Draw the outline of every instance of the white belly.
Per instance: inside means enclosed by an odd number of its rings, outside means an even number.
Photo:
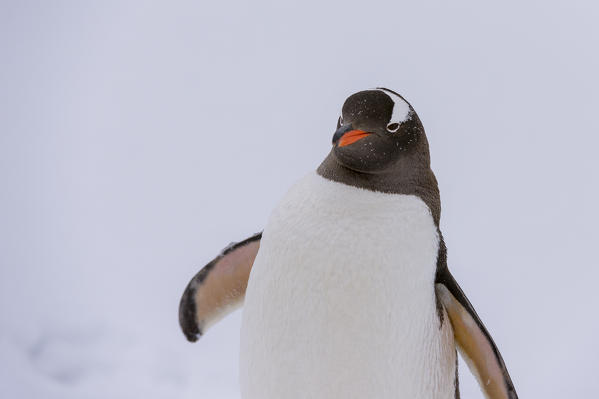
[[[440,328],[435,302],[434,281],[438,244],[438,234],[428,207],[416,196],[377,193],[329,181],[314,173],[309,175],[294,186],[274,211],[264,231],[260,248],[251,273],[244,304],[241,344],[240,372],[242,397],[246,399],[301,399],[402,398],[419,399],[454,398],[455,354],[452,330],[448,321]]]

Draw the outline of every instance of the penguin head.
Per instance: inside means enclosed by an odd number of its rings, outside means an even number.
[[[341,165],[357,172],[372,173],[383,172],[395,165],[400,158],[405,154],[416,151],[422,141],[426,142],[422,125],[416,113],[412,107],[402,96],[391,90],[384,88],[377,88],[358,92],[348,97],[345,101],[337,123],[337,129],[333,136],[333,156]]]

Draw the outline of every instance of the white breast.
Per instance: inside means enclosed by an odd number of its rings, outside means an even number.
[[[435,303],[434,280],[439,237],[428,207],[416,196],[377,193],[329,181],[313,173],[296,184],[273,212],[264,232],[260,249],[251,273],[244,306],[241,342],[241,386],[243,399],[308,398],[320,399],[353,398],[454,398],[455,352],[451,327],[446,321],[441,329]]]

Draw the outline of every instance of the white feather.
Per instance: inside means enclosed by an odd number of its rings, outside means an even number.
[[[393,102],[394,106],[392,111],[392,115],[388,123],[389,124],[396,123],[401,124],[409,118],[410,112],[410,107],[408,103],[402,98],[396,94],[388,90],[382,89],[375,89],[384,92]]]
[[[240,374],[243,399],[307,398],[320,399],[353,398],[402,399],[448,399],[454,396],[455,351],[452,331],[448,321],[440,328],[435,302],[434,279],[439,238],[429,208],[416,196],[377,193],[333,182],[312,173],[295,185],[273,212],[265,229],[246,293],[242,328]]]

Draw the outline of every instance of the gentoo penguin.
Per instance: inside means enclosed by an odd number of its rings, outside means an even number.
[[[448,269],[445,244],[439,226],[441,206],[437,181],[431,169],[427,138],[418,115],[402,96],[384,87],[357,92],[346,99],[333,136],[331,151],[318,168],[294,185],[274,210],[263,231],[240,242],[231,244],[192,278],[180,301],[179,318],[184,334],[191,341],[196,341],[209,327],[244,302],[241,338],[240,371],[242,399],[297,399],[372,398],[447,399],[459,397],[456,346],[462,354],[487,398],[518,398],[511,379],[498,349],[474,309]]]

